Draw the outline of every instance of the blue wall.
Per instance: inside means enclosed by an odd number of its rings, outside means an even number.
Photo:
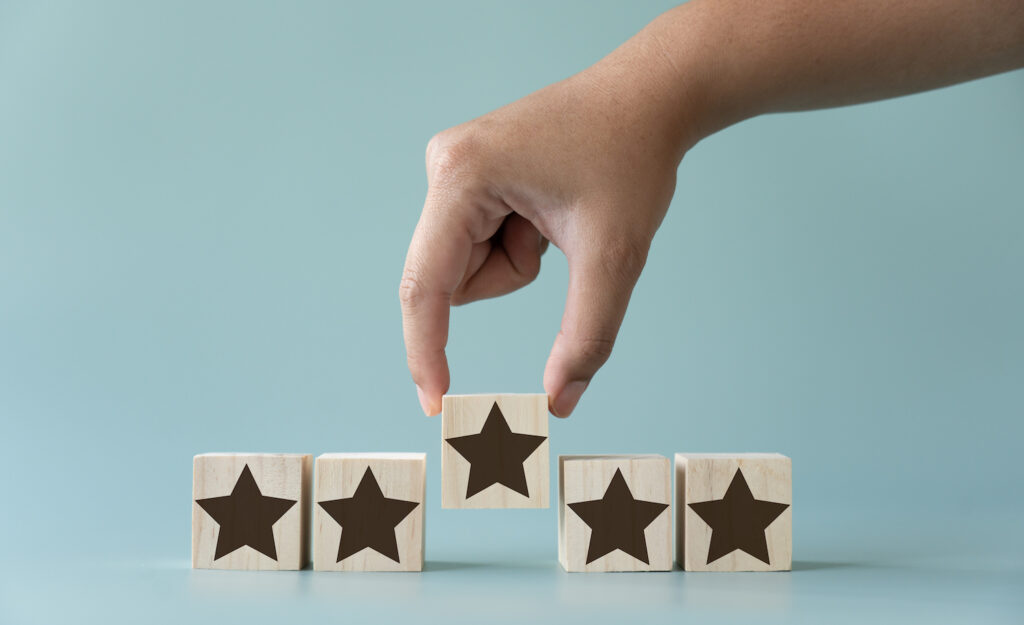
[[[486,521],[503,524],[503,541],[554,556],[554,511],[457,513],[439,510],[439,421],[422,417],[405,365],[397,293],[404,252],[424,198],[423,148],[434,133],[586,67],[672,3],[668,2],[451,2],[383,4],[126,2],[0,4],[0,462],[8,504],[0,520],[10,554],[187,558],[192,454],[208,451],[428,451],[428,556],[463,549],[509,550]],[[1024,478],[1018,456],[1024,436],[1024,73],[1018,72],[931,93],[847,109],[756,118],[695,147],[682,164],[676,198],[655,243],[612,358],[569,421],[552,421],[552,455],[583,452],[780,451],[795,459],[795,497],[806,519],[854,504],[909,514],[1018,514],[1022,503],[1001,493]],[[450,346],[454,392],[540,391],[544,361],[557,330],[566,284],[565,258],[551,249],[539,280],[519,294],[455,311]],[[54,498],[81,517],[76,539],[57,542],[67,519],[51,507]]]

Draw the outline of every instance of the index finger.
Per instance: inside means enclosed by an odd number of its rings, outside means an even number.
[[[417,388],[421,405],[428,416],[440,412],[441,397],[448,389],[450,381],[445,349],[448,337],[449,315],[452,294],[460,282],[468,262],[473,240],[469,233],[468,214],[449,205],[436,189],[430,189],[407,254],[400,287],[400,297],[403,320],[403,331],[409,368]]]

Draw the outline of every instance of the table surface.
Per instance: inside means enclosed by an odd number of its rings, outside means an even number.
[[[805,511],[796,517],[796,560],[790,573],[682,573],[567,574],[557,565],[552,542],[540,539],[554,509],[535,513],[500,511],[444,511],[446,529],[428,542],[427,565],[423,573],[236,572],[189,569],[185,547],[172,557],[101,557],[60,562],[45,557],[0,571],[0,623],[112,622],[199,623],[223,621],[257,623],[320,619],[364,619],[379,623],[412,620],[432,622],[618,622],[639,617],[649,621],[676,621],[681,616],[713,622],[863,622],[869,618],[885,622],[1020,623],[1024,615],[1024,548],[1017,510],[943,516],[936,510],[855,512],[851,510]]]

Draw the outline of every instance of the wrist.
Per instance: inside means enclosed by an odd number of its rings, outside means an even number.
[[[727,78],[732,73],[727,64],[727,49],[715,42],[729,39],[721,36],[719,21],[709,14],[715,7],[698,0],[677,7],[659,16],[635,36],[594,66],[595,70],[619,75],[644,100],[636,105],[650,108],[652,117],[657,118],[660,131],[671,139],[680,160],[686,151],[711,134],[758,114],[756,100],[739,88],[741,84]]]

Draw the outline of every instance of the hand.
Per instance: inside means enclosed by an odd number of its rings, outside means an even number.
[[[674,191],[676,169],[687,144],[679,104],[659,83],[673,81],[672,68],[648,43],[629,44],[588,70],[484,116],[436,135],[427,146],[428,195],[408,252],[400,289],[408,364],[426,415],[437,414],[450,381],[445,351],[448,333],[449,307],[509,293],[530,283],[538,274],[548,240],[566,253],[570,276],[564,315],[543,375],[552,413],[563,418],[571,413],[593,376],[609,357],[634,286],[644,266],[651,240],[664,216]]]
[[[569,258],[570,281],[564,316],[543,377],[553,414],[567,416],[611,350],[631,293],[674,190],[676,168],[686,150],[715,131],[761,113],[842,105],[915,92],[1024,66],[1024,13],[1018,0],[965,3],[959,0],[922,0],[894,3],[857,0],[836,4],[807,0],[692,0],[664,14],[614,52],[584,72],[476,120],[438,134],[427,149],[428,190],[425,207],[410,246],[400,290],[408,361],[425,413],[436,414],[450,381],[445,353],[449,306],[501,295],[526,285],[537,275],[547,239]]]

